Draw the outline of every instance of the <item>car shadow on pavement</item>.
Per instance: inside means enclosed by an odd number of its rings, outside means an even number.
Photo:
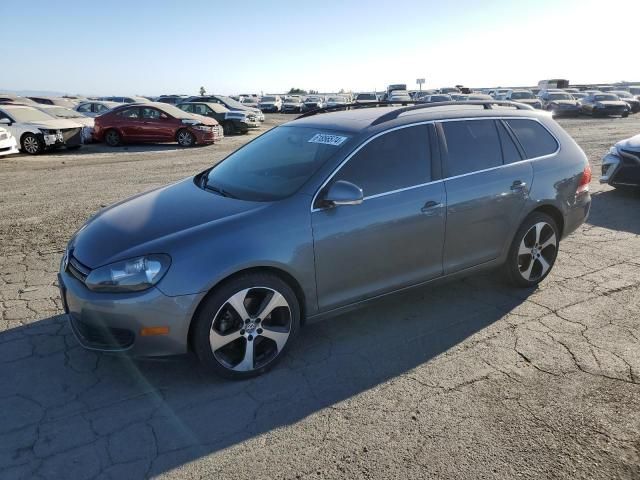
[[[592,205],[587,224],[608,229],[640,235],[640,214],[636,213],[640,211],[640,189],[613,189],[597,192],[592,194]]]
[[[379,300],[360,310],[306,326],[282,362],[266,375],[246,381],[227,381],[207,374],[191,356],[162,360],[135,360],[90,352],[79,347],[62,314],[0,333],[0,470],[2,478],[88,478],[102,473],[107,478],[142,478],[155,475],[306,418],[408,372],[451,349],[472,335],[487,336],[485,329],[521,304],[532,292],[505,287],[493,273],[428,288],[420,288]],[[321,442],[323,431],[310,429],[312,439]]]

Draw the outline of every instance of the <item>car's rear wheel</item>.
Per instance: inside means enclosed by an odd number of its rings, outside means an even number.
[[[31,133],[26,133],[21,139],[21,149],[28,154],[33,155],[41,154],[44,151],[45,147],[44,141],[36,135]]]
[[[229,136],[234,134],[236,131],[234,124],[230,121],[227,121],[223,123],[223,132],[225,136]]]
[[[111,129],[104,133],[104,140],[106,144],[112,147],[118,146],[122,144],[122,139],[120,134],[117,130]]]
[[[622,117],[625,118],[627,118],[629,116],[629,112],[627,111],[623,113],[622,112]]]
[[[192,133],[185,129],[182,129],[177,132],[176,138],[179,145],[183,147],[190,147],[195,145],[195,137]]]
[[[71,146],[66,146],[66,149],[71,150],[77,150],[81,148],[83,146],[81,145],[69,145]]]
[[[525,288],[534,286],[541,282],[550,272],[555,262],[559,246],[559,230],[553,218],[541,212],[536,212],[527,217],[518,230],[511,245],[505,267],[507,278],[516,286]]]
[[[260,375],[274,366],[288,348],[298,331],[300,323],[300,307],[296,296],[291,287],[279,277],[264,273],[250,273],[233,279],[216,288],[199,309],[194,319],[192,345],[200,361],[213,372],[226,378],[241,379]]]

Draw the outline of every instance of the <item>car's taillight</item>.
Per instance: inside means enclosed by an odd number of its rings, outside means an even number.
[[[582,176],[577,189],[576,194],[589,191],[589,187],[592,176],[591,166],[589,164],[584,168]]]

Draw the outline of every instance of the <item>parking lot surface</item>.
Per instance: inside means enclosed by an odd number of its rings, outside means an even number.
[[[56,271],[67,240],[96,210],[129,196],[199,172],[257,134],[227,138],[219,145],[188,149],[170,145],[111,148],[93,144],[76,153],[64,152],[35,157],[20,156],[0,159],[0,479],[180,478],[573,478],[640,478],[640,193],[619,192],[597,183],[600,159],[615,142],[640,132],[640,117],[623,119],[571,119],[559,121],[586,151],[594,168],[592,213],[587,223],[563,242],[553,273],[535,290],[518,290],[503,285],[494,273],[393,296],[357,311],[306,327],[285,359],[270,374],[248,381],[230,382],[206,375],[193,358],[137,361],[92,353],[79,347],[63,318],[56,283]],[[272,115],[265,122],[273,126],[291,117]]]

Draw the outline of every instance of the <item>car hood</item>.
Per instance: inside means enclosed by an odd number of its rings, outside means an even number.
[[[78,122],[74,121],[65,119],[52,119],[50,120],[44,120],[38,121],[26,122],[23,124],[32,126],[36,128],[53,129],[81,128],[83,126]]]
[[[578,103],[574,100],[570,100],[562,99],[560,100],[549,100],[549,103],[552,104],[563,105],[567,105],[576,106],[577,104]]]
[[[94,127],[95,121],[95,119],[90,117],[76,117],[78,118],[73,118],[71,121],[82,124],[83,126],[88,127]]]
[[[629,138],[621,141],[615,144],[615,147],[619,150],[627,150],[636,152],[640,152],[640,134],[639,134]]]
[[[73,238],[70,245],[76,258],[88,267],[94,268],[120,260],[150,253],[171,253],[172,247],[184,241],[185,237],[224,221],[264,207],[269,203],[251,202],[224,197],[202,189],[195,185],[192,177],[179,182],[132,197],[107,208],[101,211],[84,225]]]

